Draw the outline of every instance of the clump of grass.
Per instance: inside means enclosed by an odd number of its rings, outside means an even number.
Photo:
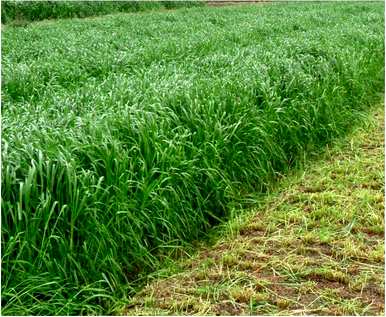
[[[264,192],[275,177],[288,171],[305,151],[324,145],[334,137],[344,134],[378,96],[383,87],[383,4],[299,5],[211,9],[200,8],[169,13],[150,13],[140,17],[116,15],[97,20],[65,21],[49,24],[32,24],[24,28],[8,28],[3,32],[2,209],[2,284],[3,314],[92,314],[109,313],[132,292],[132,284],[139,275],[157,268],[162,257],[173,255],[187,243],[201,238],[208,228],[229,216],[235,207],[249,203],[244,193],[256,191]],[[295,24],[303,24],[307,31],[291,28]]]

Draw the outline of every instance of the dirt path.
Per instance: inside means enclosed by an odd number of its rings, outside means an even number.
[[[124,309],[124,314],[137,315],[189,314],[232,315],[254,314],[261,315],[277,314],[356,315],[374,315],[383,314],[384,308],[384,181],[383,110],[378,108],[367,125],[327,151],[323,158],[307,167],[302,175],[293,175],[284,180],[280,190],[270,196],[263,206],[249,215],[230,222],[222,238],[214,247],[204,248],[193,258],[181,260],[173,269],[179,271],[170,277],[155,279],[133,299],[132,304]]]

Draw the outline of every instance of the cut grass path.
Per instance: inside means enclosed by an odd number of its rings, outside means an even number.
[[[373,315],[383,314],[384,308],[384,126],[384,110],[379,106],[362,127],[357,129],[347,138],[327,150],[318,161],[309,164],[300,172],[283,179],[279,188],[275,191],[256,209],[232,220],[216,233],[217,241],[213,246],[202,246],[197,254],[174,263],[168,268],[153,275],[148,284],[122,312],[129,315],[200,314],[240,315],[247,314],[265,315],[270,314]]]

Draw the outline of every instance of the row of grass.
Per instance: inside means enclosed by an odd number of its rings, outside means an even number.
[[[308,315],[319,316],[378,316],[384,314],[384,157],[384,104],[374,105],[368,116],[346,137],[337,140],[318,156],[306,161],[302,169],[293,170],[271,189],[251,210],[240,212],[232,219],[209,231],[209,239],[195,248],[198,252],[164,263],[163,267],[148,275],[145,285],[122,310],[121,314],[132,316],[280,316]]]
[[[91,16],[96,16],[120,12],[135,12],[151,10],[169,9],[198,6],[205,4],[200,1],[31,1],[7,0],[2,2],[1,17],[3,24],[13,23],[16,24],[25,21],[37,21],[47,19],[70,18],[78,17],[81,18]]]
[[[25,28],[8,28],[3,31],[2,80],[3,103],[2,138],[2,314],[110,314],[133,290],[137,276],[156,268],[163,257],[171,255],[190,241],[200,239],[207,229],[250,201],[247,192],[264,192],[276,176],[288,171],[302,153],[322,146],[335,137],[344,134],[377,98],[383,88],[384,40],[382,3],[354,4],[285,4],[224,8],[199,8],[141,15],[117,15],[87,20],[63,20],[48,24],[32,24]]]

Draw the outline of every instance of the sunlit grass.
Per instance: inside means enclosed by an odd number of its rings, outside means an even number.
[[[171,255],[191,241],[201,238],[208,228],[230,215],[236,207],[250,203],[247,192],[264,192],[275,177],[288,171],[302,153],[324,145],[333,138],[345,133],[377,98],[384,85],[383,72],[384,56],[383,3],[366,4],[280,5],[213,9],[203,8],[142,15],[115,15],[96,19],[74,20],[32,24],[24,28],[6,28],[2,35],[2,105],[2,286],[3,314],[91,314],[110,313],[118,302],[127,297],[137,275],[157,268],[161,257]]]

